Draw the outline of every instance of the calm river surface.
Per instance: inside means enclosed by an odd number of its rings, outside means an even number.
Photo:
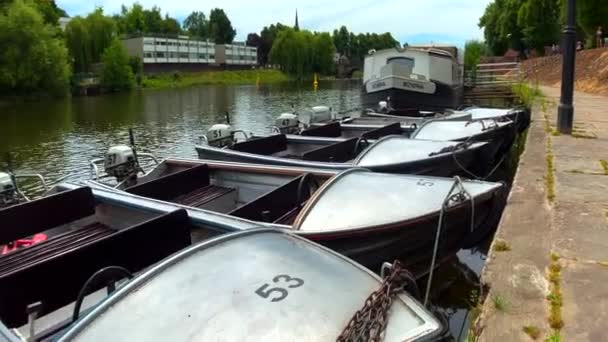
[[[128,128],[134,128],[138,147],[161,158],[171,156],[196,158],[194,144],[212,123],[224,122],[224,113],[229,111],[233,127],[260,134],[269,133],[267,128],[281,112],[289,111],[292,105],[300,111],[316,105],[327,105],[340,112],[359,108],[360,81],[339,82],[321,82],[319,89],[315,92],[310,85],[283,84],[270,86],[204,86],[181,89],[136,91],[131,93],[22,103],[0,102],[0,149],[2,161],[7,151],[13,155],[14,167],[18,172],[40,172],[51,182],[69,174],[78,177],[88,177],[90,159],[101,157],[108,147],[115,144],[128,143]],[[450,330],[455,338],[465,338],[467,327],[467,316],[470,296],[478,287],[478,275],[484,263],[486,244],[473,250],[462,250],[453,262],[441,267],[433,284],[433,301],[449,318]],[[5,166],[0,161],[0,170]]]

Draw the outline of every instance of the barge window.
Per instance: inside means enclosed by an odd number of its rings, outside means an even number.
[[[391,64],[392,63],[400,65],[413,69],[414,67],[414,59],[410,58],[402,57],[392,57],[387,60],[387,64]]]

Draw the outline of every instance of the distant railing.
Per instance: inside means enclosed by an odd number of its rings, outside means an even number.
[[[521,82],[521,76],[520,63],[514,62],[510,63],[496,63],[478,64],[475,69],[467,71],[465,75],[465,85],[469,87],[484,87],[509,86]]]

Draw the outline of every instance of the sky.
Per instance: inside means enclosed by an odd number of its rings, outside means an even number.
[[[423,43],[447,43],[462,46],[466,40],[482,38],[483,33],[476,24],[490,0],[309,0],[305,1],[269,0],[258,1],[248,0],[209,0],[205,1],[179,0],[138,0],[146,8],[158,5],[163,12],[182,21],[191,11],[203,11],[208,15],[210,9],[217,7],[224,9],[237,32],[236,40],[245,40],[248,33],[261,31],[263,27],[277,22],[293,25],[297,7],[300,27],[313,31],[331,31],[343,25],[355,33],[368,32],[384,33],[389,32],[402,43],[416,44]],[[129,5],[133,3],[128,0],[95,0],[91,1],[73,0],[56,0],[57,5],[64,9],[70,16],[85,15],[98,6],[102,6],[105,12],[111,14],[118,13],[122,4]]]

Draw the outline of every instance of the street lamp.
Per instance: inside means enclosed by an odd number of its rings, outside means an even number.
[[[567,20],[563,32],[563,56],[561,94],[560,103],[558,108],[557,123],[558,132],[565,134],[571,134],[572,131],[574,110],[573,105],[573,91],[575,67],[576,39],[575,18],[576,4],[575,0],[567,0],[567,8],[566,12]]]

